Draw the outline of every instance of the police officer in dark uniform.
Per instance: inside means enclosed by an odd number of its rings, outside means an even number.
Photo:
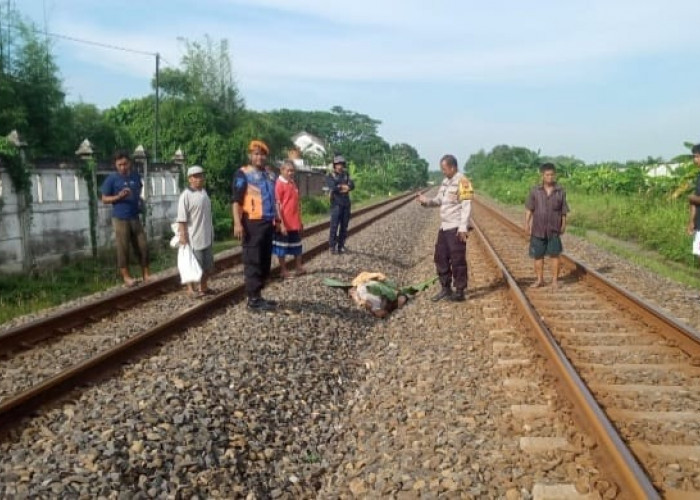
[[[344,157],[340,155],[336,155],[333,160],[333,171],[327,176],[326,183],[330,194],[331,212],[329,245],[331,253],[336,254],[341,254],[346,252],[345,242],[347,237],[347,230],[350,218],[351,208],[351,203],[349,192],[354,189],[354,184],[346,171],[346,161]]]

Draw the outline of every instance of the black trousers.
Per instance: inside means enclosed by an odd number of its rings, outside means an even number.
[[[274,228],[271,221],[257,220],[253,221],[243,218],[242,223],[244,231],[244,236],[242,244],[242,256],[244,267],[245,288],[249,298],[259,297],[262,289],[270,274],[271,265],[272,247]]]
[[[457,290],[466,290],[468,277],[467,276],[466,243],[459,240],[457,234],[457,228],[449,230],[440,230],[438,234],[437,242],[435,246],[434,260],[441,285],[445,288],[449,287],[453,284]]]
[[[350,218],[351,208],[350,204],[346,206],[334,205],[331,208],[329,245],[331,249],[339,249],[344,247],[347,236],[348,226]]]

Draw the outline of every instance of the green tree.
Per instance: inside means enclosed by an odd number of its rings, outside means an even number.
[[[6,134],[13,129],[18,129],[28,143],[30,152],[35,155],[64,154],[68,151],[70,146],[66,143],[64,120],[71,115],[65,104],[65,97],[58,69],[51,51],[51,45],[47,39],[40,38],[34,25],[23,21],[18,12],[10,7],[5,9],[0,13],[7,22],[0,34],[0,134]]]
[[[80,102],[70,105],[67,110],[69,112],[66,121],[64,121],[65,127],[69,132],[68,142],[75,148],[83,139],[90,138],[96,158],[109,158],[115,150],[133,147],[134,140],[124,126],[118,126],[108,120],[107,116],[94,105]]]
[[[60,125],[58,117],[65,107],[65,95],[62,89],[57,66],[51,53],[48,41],[39,39],[33,27],[25,24],[20,24],[20,35],[23,41],[15,66],[14,75],[19,84],[15,90],[16,96],[24,108],[28,125],[25,135],[30,147],[43,154],[55,152],[66,153],[66,146],[58,141]]]

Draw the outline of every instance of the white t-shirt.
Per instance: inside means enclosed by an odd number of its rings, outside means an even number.
[[[373,285],[379,283],[375,281],[368,281],[368,282],[358,285],[356,292],[359,304],[362,305],[369,304],[372,311],[376,311],[382,309],[384,305],[384,301],[382,297],[377,295],[372,294],[367,288]]]
[[[180,195],[178,206],[177,222],[187,223],[188,232],[190,244],[193,250],[201,250],[210,247],[213,242],[213,225],[211,205],[211,201],[205,189],[199,190],[195,190],[188,188]]]

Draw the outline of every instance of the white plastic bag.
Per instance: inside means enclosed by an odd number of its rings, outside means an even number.
[[[696,231],[694,237],[693,243],[692,252],[695,255],[700,256],[700,231]]]
[[[179,240],[179,223],[175,222],[171,224],[171,228],[174,234],[174,235],[171,239],[169,244],[171,248],[178,248],[180,243]]]
[[[180,273],[182,284],[198,282],[202,279],[202,270],[195,256],[191,246],[188,243],[187,245],[181,246],[178,251],[178,269]]]

